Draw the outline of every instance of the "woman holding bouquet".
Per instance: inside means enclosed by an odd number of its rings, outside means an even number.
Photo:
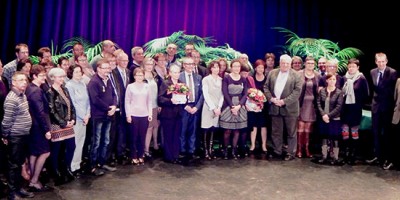
[[[204,138],[203,142],[205,151],[205,159],[209,159],[209,160],[214,158],[213,151],[213,137],[215,128],[219,127],[219,117],[221,113],[221,108],[223,103],[222,86],[222,79],[219,75],[220,66],[217,61],[211,61],[208,67],[209,75],[205,77],[202,81],[202,87],[204,99],[205,99],[202,110],[201,123],[201,128],[204,129]]]
[[[164,160],[165,162],[177,164],[180,161],[178,160],[180,148],[180,137],[182,122],[181,118],[183,109],[182,104],[178,104],[178,102],[173,97],[173,92],[168,89],[179,83],[180,68],[177,64],[172,64],[169,69],[169,78],[163,81],[158,91],[158,104],[161,108],[159,119],[160,117],[161,126],[164,136]]]
[[[224,98],[224,102],[220,119],[220,126],[225,129],[224,136],[224,159],[228,159],[228,146],[230,142],[231,133],[233,132],[232,149],[232,157],[237,160],[237,146],[240,132],[246,131],[247,125],[247,112],[244,106],[247,98],[246,96],[247,90],[247,79],[243,77],[239,74],[242,67],[241,61],[237,60],[233,60],[231,63],[231,72],[224,77],[222,84],[222,90]]]
[[[248,108],[248,127],[251,128],[251,136],[250,134],[251,145],[249,150],[251,155],[254,155],[254,151],[256,146],[256,139],[258,128],[261,132],[261,147],[264,156],[267,152],[267,127],[266,120],[267,114],[265,104],[265,102],[261,104],[256,104],[257,108],[255,110]],[[266,67],[264,60],[259,59],[254,63],[255,69],[254,80],[255,84],[255,88],[263,93],[264,93],[264,85],[266,80],[265,71],[265,65]]]

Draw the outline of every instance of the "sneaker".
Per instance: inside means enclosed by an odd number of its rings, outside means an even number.
[[[108,171],[113,172],[117,170],[117,168],[106,164],[107,165],[103,165],[102,168],[103,169],[107,170]]]
[[[104,175],[104,171],[102,169],[98,168],[92,168],[91,173],[92,175],[96,176],[100,176]]]

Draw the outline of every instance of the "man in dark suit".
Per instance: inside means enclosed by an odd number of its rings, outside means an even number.
[[[117,65],[115,69],[113,69],[111,73],[113,84],[115,86],[117,95],[119,100],[117,106],[115,114],[115,119],[114,123],[110,129],[115,129],[115,141],[112,145],[110,140],[110,147],[111,153],[115,153],[117,159],[120,164],[122,164],[124,160],[124,153],[126,145],[126,138],[127,132],[126,134],[127,129],[125,109],[125,93],[127,86],[130,82],[130,70],[127,68],[129,60],[127,53],[119,53],[116,58]],[[107,155],[109,159],[112,155]]]
[[[388,60],[386,54],[382,53],[375,53],[375,61],[377,68],[372,69],[370,72],[373,84],[373,96],[371,108],[372,116],[372,128],[374,143],[373,158],[366,162],[371,164],[380,162],[383,163],[383,169],[390,169],[393,165],[391,159],[395,153],[390,132],[391,122],[394,106],[394,91],[397,78],[397,71],[387,65]]]
[[[268,100],[271,104],[269,111],[272,121],[272,141],[274,153],[275,156],[281,156],[283,152],[282,153],[284,131],[286,128],[288,147],[284,160],[288,161],[294,159],[294,155],[296,150],[297,138],[296,131],[297,133],[297,119],[299,115],[299,101],[298,101],[302,87],[303,81],[298,73],[291,68],[291,56],[285,54],[280,57],[280,64],[279,68],[271,70],[269,73],[266,81],[264,87],[265,94]]]
[[[200,53],[196,50],[193,50],[190,55],[194,62],[195,66],[193,68],[193,72],[198,74],[203,78],[208,75],[208,71],[206,67],[206,66],[203,66],[203,64],[205,65],[205,63],[203,62],[202,64],[201,59]]]
[[[195,64],[192,58],[186,57],[182,59],[182,63],[184,70],[179,76],[179,80],[187,85],[190,89],[190,93],[188,96],[188,100],[184,108],[182,116],[182,120],[181,143],[181,154],[185,155],[187,159],[191,159],[195,150],[195,142],[197,133],[197,129],[199,114],[204,100],[202,92],[202,80],[201,76],[193,72],[193,68]]]

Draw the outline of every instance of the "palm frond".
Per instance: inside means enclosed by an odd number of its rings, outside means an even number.
[[[305,57],[310,55],[317,59],[324,57],[331,59],[335,58],[339,61],[338,72],[341,73],[345,72],[347,69],[347,63],[348,59],[358,57],[364,53],[360,50],[353,47],[349,47],[341,50],[338,44],[332,41],[326,39],[308,38],[301,38],[293,32],[287,29],[280,27],[273,27],[271,28],[285,34],[288,39],[283,47],[283,51],[293,56]]]

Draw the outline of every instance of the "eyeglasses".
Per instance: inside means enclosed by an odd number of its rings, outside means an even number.
[[[192,66],[196,65],[193,63],[182,63],[185,65]]]
[[[38,74],[38,77],[46,77],[46,74]]]
[[[13,81],[20,82],[27,82],[29,80],[25,79],[13,79]]]
[[[111,70],[111,68],[109,67],[99,67],[100,69]]]
[[[89,60],[86,59],[78,59],[79,62],[85,62]]]
[[[141,74],[137,74],[133,76],[143,77],[145,75]]]

